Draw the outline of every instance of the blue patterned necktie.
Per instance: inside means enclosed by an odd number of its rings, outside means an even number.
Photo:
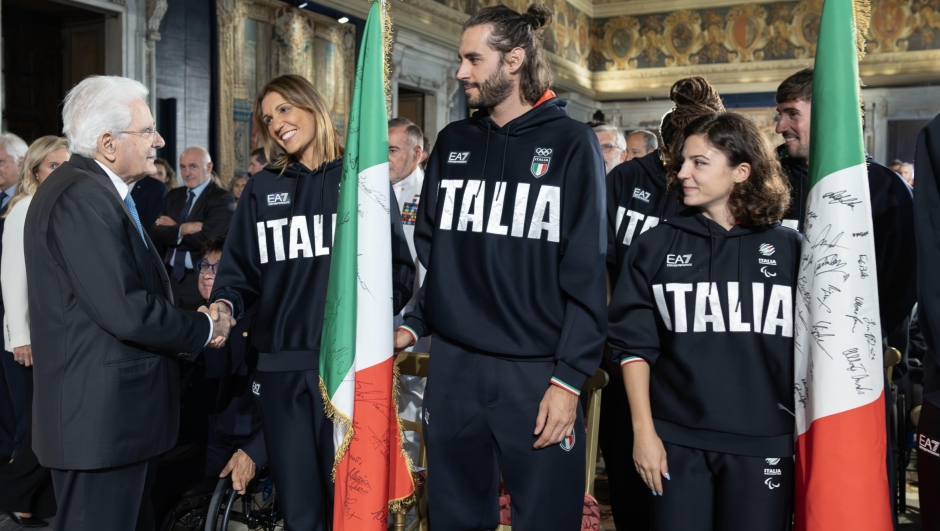
[[[145,236],[143,230],[136,207],[135,203],[130,193],[125,196],[124,201],[133,219],[144,242],[145,246],[149,247]]]
[[[185,274],[185,259],[188,253],[177,249],[174,257],[172,273],[175,279],[181,282]],[[180,227],[187,222],[193,203],[194,194],[192,190],[187,189],[187,198],[180,215],[179,225]]]

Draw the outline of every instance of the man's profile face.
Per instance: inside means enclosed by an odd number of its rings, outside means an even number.
[[[390,180],[394,185],[413,173],[419,164],[421,157],[421,150],[418,146],[412,145],[404,127],[395,127],[389,129],[389,162]]]
[[[124,182],[128,183],[137,181],[144,177],[155,174],[157,170],[155,165],[156,151],[165,145],[164,140],[155,128],[155,123],[148,105],[140,98],[130,104],[131,121],[125,132],[116,134],[114,142],[115,150],[114,154],[115,158],[112,169]]]
[[[641,134],[631,134],[627,139],[626,160],[632,160],[635,158],[640,158],[652,152],[653,150],[648,150],[645,135]]]
[[[512,92],[513,86],[499,52],[491,48],[488,43],[491,25],[486,24],[468,27],[462,34],[459,47],[460,65],[456,77],[464,85],[469,107],[479,109],[490,109],[506,100]]]
[[[0,189],[5,189],[16,183],[19,179],[20,169],[23,161],[15,162],[12,156],[8,152],[5,144],[0,146]]]
[[[626,153],[616,145],[617,137],[617,133],[613,131],[595,131],[601,147],[604,160],[606,173],[608,173],[616,166],[628,159],[625,159]]]
[[[257,157],[254,156],[250,157],[250,162],[247,168],[248,175],[250,176],[260,171],[264,168],[264,165],[258,161]]]
[[[808,160],[810,147],[810,129],[811,103],[801,100],[796,100],[778,104],[776,109],[778,116],[775,131],[784,137],[787,152],[790,157]]]
[[[180,174],[184,182],[185,186],[191,189],[199,186],[208,180],[213,166],[209,159],[208,155],[203,151],[198,149],[190,148],[183,152],[180,158]]]

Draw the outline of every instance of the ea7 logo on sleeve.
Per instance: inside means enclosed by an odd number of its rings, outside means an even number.
[[[552,148],[536,148],[535,151],[531,166],[531,172],[534,177],[538,178],[544,175],[548,171],[553,150]]]
[[[288,192],[282,192],[284,193],[267,194],[267,202],[268,206],[286,205],[290,204],[290,197]]]
[[[448,158],[448,164],[467,164],[469,158],[470,152],[450,152]]]
[[[643,190],[639,188],[635,188],[633,194],[633,198],[649,203],[651,193]]]
[[[677,254],[668,254],[666,262],[668,267],[688,267],[692,266],[691,261],[692,254],[687,254],[683,255]]]
[[[924,451],[934,456],[940,457],[940,452],[937,451],[940,450],[940,441],[934,440],[922,434],[918,435],[918,445],[919,449]]]

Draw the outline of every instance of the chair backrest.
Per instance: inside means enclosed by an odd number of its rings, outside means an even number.
[[[403,351],[396,356],[395,363],[399,374],[408,376],[427,377],[429,364],[429,353],[409,352]],[[414,464],[421,468],[427,468],[427,458],[423,435],[423,424],[419,421],[412,421],[401,419],[399,420],[403,431],[409,431],[418,433],[419,455],[417,463]]]
[[[609,375],[599,367],[592,378],[588,379],[581,393],[587,397],[586,432],[587,430],[585,474],[585,492],[594,495],[594,487],[597,455],[601,400],[601,390],[609,383]]]

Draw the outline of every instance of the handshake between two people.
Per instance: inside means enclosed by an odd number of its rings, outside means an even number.
[[[207,314],[212,319],[213,325],[212,337],[210,341],[206,346],[210,348],[221,348],[225,343],[231,333],[231,329],[235,326],[236,322],[232,315],[230,307],[224,303],[216,302],[207,307],[202,305],[197,311]]]

